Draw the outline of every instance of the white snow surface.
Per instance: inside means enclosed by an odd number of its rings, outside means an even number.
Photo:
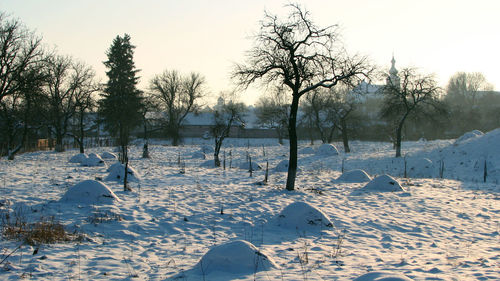
[[[64,224],[69,232],[83,233],[89,239],[40,246],[34,255],[36,247],[25,245],[14,251],[21,243],[16,240],[0,239],[3,262],[0,267],[0,280],[18,280],[23,277],[35,280],[344,280],[376,280],[385,276],[415,280],[498,280],[500,260],[499,234],[500,216],[500,172],[500,130],[495,130],[455,146],[452,139],[421,142],[403,142],[402,151],[408,158],[426,158],[432,161],[434,170],[430,178],[404,178],[404,157],[395,158],[391,143],[351,141],[352,152],[335,157],[299,154],[299,168],[294,191],[285,191],[286,173],[270,172],[268,185],[255,185],[264,178],[265,170],[255,171],[250,178],[248,171],[234,168],[201,169],[200,165],[204,160],[189,157],[203,145],[211,145],[213,140],[186,139],[185,145],[178,147],[165,146],[161,141],[150,142],[151,159],[142,159],[142,147],[130,147],[130,164],[141,172],[141,181],[130,183],[134,192],[124,192],[121,182],[109,181],[105,184],[120,198],[120,202],[92,204],[68,203],[59,200],[71,187],[88,179],[105,178],[108,174],[105,167],[85,167],[67,161],[77,150],[58,153],[49,151],[20,154],[14,161],[0,160],[0,215],[21,213],[27,221],[35,222],[42,217],[52,217]],[[238,240],[248,241],[275,263],[276,268],[248,273],[232,273],[223,268],[203,274],[193,271],[204,255],[218,246]],[[248,140],[226,139],[223,148],[232,151],[233,159],[244,159],[248,152],[256,159],[269,160],[269,166],[274,167],[288,155],[288,146],[278,146],[276,140]],[[366,183],[335,182],[341,173],[343,159],[345,170],[362,169],[374,177],[388,173],[405,188],[406,192],[364,192],[355,196],[350,195]],[[313,206],[332,222],[334,227],[307,224],[300,230],[278,226],[276,220],[282,210],[297,201]],[[186,161],[185,173],[181,174],[177,162],[179,153]],[[112,148],[90,148],[88,152],[100,153]],[[487,177],[484,183],[484,168],[486,162]],[[266,147],[265,159],[262,153],[262,144]],[[440,178],[441,162],[445,166]],[[305,140],[300,146],[308,146]],[[335,143],[341,149],[342,143]]]
[[[354,279],[353,281],[411,281],[413,280],[401,274],[397,274],[388,272],[371,272],[363,275],[359,277]]]
[[[113,203],[116,201],[120,201],[111,189],[106,185],[101,182],[94,180],[86,180],[79,183],[68,189],[59,202],[64,202],[79,203],[88,204]]]

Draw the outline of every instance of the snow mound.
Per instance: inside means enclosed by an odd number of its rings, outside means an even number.
[[[213,159],[212,159],[204,161],[200,165],[200,167],[207,168],[216,168],[215,163]],[[222,162],[221,160],[221,164],[222,166]]]
[[[86,180],[75,185],[68,190],[60,200],[62,202],[74,202],[87,204],[104,203],[112,203],[116,201],[120,201],[119,199],[108,186],[98,181],[92,180]]]
[[[278,164],[274,169],[275,172],[287,172],[288,170],[289,164],[289,160],[283,160],[278,163]],[[297,172],[301,171],[299,170],[301,169],[297,167]]]
[[[70,163],[83,163],[81,162],[88,158],[88,155],[84,153],[79,153],[79,154],[72,156],[69,160]]]
[[[250,162],[244,162],[239,165],[239,169],[250,170]],[[262,167],[257,163],[253,161],[251,163],[253,172],[254,171],[263,169],[262,168]]]
[[[94,167],[95,166],[104,166],[105,164],[104,160],[97,154],[93,153],[92,153],[88,155],[88,158],[82,160],[81,165],[84,166]]]
[[[433,163],[430,159],[426,158],[408,158],[407,161],[407,176],[413,178],[432,178],[434,173],[434,167]]]
[[[333,227],[333,224],[327,216],[320,210],[314,207],[307,203],[303,202],[294,202],[283,209],[279,214],[277,218],[278,225],[286,228],[301,229],[309,229],[313,226],[329,227]]]
[[[236,240],[214,247],[207,252],[193,269],[200,274],[208,274],[215,271],[242,274],[246,274],[277,268],[276,263],[270,258],[260,251],[252,244],[246,241],[240,240]]]
[[[473,130],[473,131],[465,133],[465,134],[458,138],[456,140],[454,143],[455,146],[462,144],[470,140],[484,135],[484,133],[478,130]]]
[[[354,279],[353,281],[411,281],[413,280],[403,275],[397,273],[383,272],[371,272],[363,275]]]
[[[207,145],[203,145],[200,147],[200,151],[204,153],[205,154],[210,153],[214,153],[214,148],[211,146]]]
[[[364,170],[360,169],[356,169],[354,170],[346,171],[340,176],[335,180],[338,182],[342,182],[355,183],[366,182],[371,181],[371,178]]]
[[[362,188],[361,190],[366,191],[392,192],[400,191],[404,191],[404,190],[398,181],[388,175],[382,175],[375,178]]]
[[[200,151],[197,151],[195,152],[191,155],[192,160],[193,159],[206,159],[206,156],[204,152]]]
[[[105,152],[101,154],[101,158],[106,159],[116,159],[118,158],[116,154],[109,152]]]
[[[330,144],[322,144],[318,149],[316,152],[316,155],[319,156],[334,156],[339,154],[338,150],[337,149],[334,145]]]
[[[107,181],[123,181],[124,177],[125,167],[125,165],[119,162],[116,162],[116,163],[110,166],[107,170],[109,173],[107,177],[104,179]],[[138,173],[129,163],[128,168],[127,182],[139,182],[140,178]]]
[[[301,149],[297,152],[300,154],[315,154],[315,150],[311,147],[305,147]]]

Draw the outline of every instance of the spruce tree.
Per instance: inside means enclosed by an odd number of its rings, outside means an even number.
[[[124,190],[128,190],[127,183],[128,154],[127,153],[131,131],[141,123],[142,92],[136,88],[139,78],[135,75],[140,71],[135,68],[133,60],[134,47],[130,42],[130,36],[125,33],[123,37],[117,36],[113,41],[111,46],[106,53],[108,60],[103,63],[107,69],[108,82],[105,85],[104,92],[100,101],[100,113],[104,120],[105,127],[110,133],[116,137],[120,148],[120,161],[125,164]]]

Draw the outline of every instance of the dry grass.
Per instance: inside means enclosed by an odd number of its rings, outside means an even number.
[[[15,212],[12,214],[7,213],[2,216],[2,227],[1,232],[4,238],[9,239],[22,241],[27,244],[32,245],[47,244],[77,240],[80,236],[73,234],[69,234],[65,229],[63,225],[53,217],[41,217],[38,221],[30,223],[26,219],[22,214],[22,212]]]

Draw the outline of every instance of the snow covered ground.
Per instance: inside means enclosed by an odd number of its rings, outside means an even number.
[[[64,153],[40,152],[19,155],[14,161],[0,160],[0,209],[3,217],[6,213],[23,215],[29,222],[52,216],[65,225],[68,231],[84,234],[86,238],[80,241],[35,246],[23,245],[16,251],[21,241],[0,239],[0,280],[17,280],[22,277],[40,280],[347,280],[385,280],[442,280],[500,280],[500,129],[453,144],[453,140],[403,143],[404,158],[396,159],[390,143],[352,141],[352,153],[346,155],[338,143],[339,155],[299,154],[299,170],[294,193],[283,190],[287,174],[274,169],[288,154],[288,147],[279,145],[273,140],[228,140],[223,148],[226,152],[226,170],[202,167],[201,147],[212,142],[189,139],[184,147],[150,145],[152,159],[142,159],[140,145],[132,147],[129,156],[138,180],[131,183],[133,192],[124,192],[119,179],[106,181],[108,167],[115,163],[113,159],[104,159],[106,166],[86,166],[68,162],[78,151],[68,151]],[[369,182],[345,182],[338,179],[343,167],[345,171],[362,168],[373,178],[386,174],[403,187],[402,191],[384,192],[374,188],[361,190]],[[91,190],[99,189],[106,200],[78,200],[65,192],[83,180],[102,180],[102,186],[93,181]],[[243,168],[248,156],[264,169],[253,171],[253,177]],[[270,161],[268,185],[258,184],[264,179],[266,160]],[[105,152],[113,152],[112,148],[98,148],[88,150],[101,155]],[[485,162],[488,175],[484,183]],[[300,148],[308,147],[307,143],[301,143]]]

